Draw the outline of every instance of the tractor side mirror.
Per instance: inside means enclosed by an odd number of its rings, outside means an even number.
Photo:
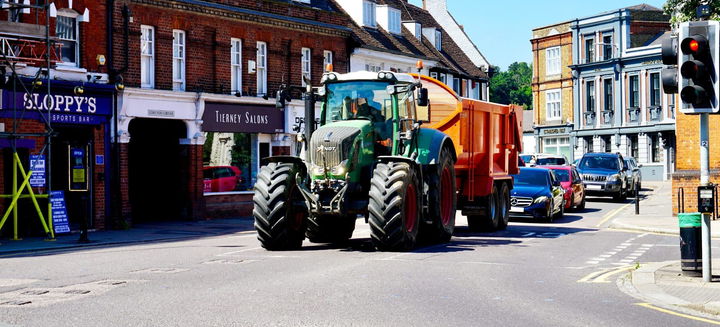
[[[417,106],[423,107],[427,107],[429,103],[428,92],[429,91],[425,88],[421,87],[418,91],[417,102]]]
[[[283,93],[286,93],[282,90],[278,90],[276,93],[276,102],[275,104],[276,108],[281,109],[285,107],[285,101],[286,95]]]
[[[416,109],[417,121],[420,123],[425,123],[429,122],[429,106],[417,106]]]

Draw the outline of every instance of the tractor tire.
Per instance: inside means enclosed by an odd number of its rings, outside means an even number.
[[[498,208],[497,212],[500,216],[498,220],[498,230],[504,230],[507,228],[509,221],[510,197],[510,192],[507,183],[503,183],[501,187],[500,186],[500,191],[498,199]]]
[[[369,193],[369,202],[368,207],[371,236],[372,241],[376,248],[383,251],[409,251],[416,245],[420,221],[421,204],[420,197],[421,188],[415,170],[408,163],[400,162],[391,162],[389,163],[379,163],[374,170]]]
[[[267,166],[263,166],[257,176],[257,181],[254,188],[253,200],[254,204],[253,215],[255,228],[262,246],[268,250],[289,250],[301,248],[305,233],[305,225],[308,214],[305,207],[296,204],[303,200],[295,180],[297,169],[292,163],[269,163]]]
[[[438,163],[435,167],[431,168],[427,175],[428,187],[428,211],[433,223],[429,225],[425,224],[421,225],[420,234],[421,239],[431,242],[445,243],[450,240],[454,231],[456,216],[457,196],[455,175],[453,159],[449,149],[445,148],[441,152]]]
[[[340,244],[348,241],[351,237],[355,228],[356,216],[354,215],[335,216],[325,215],[320,215],[318,216],[310,216],[307,222],[306,236],[310,242],[317,243],[327,243]]]

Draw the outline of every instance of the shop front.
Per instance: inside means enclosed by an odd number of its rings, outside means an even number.
[[[242,102],[234,101],[218,101],[223,99],[217,98],[205,99],[202,120],[202,126],[204,142],[202,152],[203,180],[203,189],[205,201],[205,218],[248,216],[252,211],[252,191],[260,166],[260,159],[269,156],[294,154],[293,143],[290,135],[285,134],[285,110],[276,108],[272,101],[257,99],[248,99]]]
[[[538,134],[538,141],[539,143],[537,147],[542,153],[557,154],[563,155],[572,162],[573,158],[573,147],[571,143],[570,133],[572,130],[572,126],[564,125],[558,126],[539,126],[535,128]]]
[[[109,215],[106,182],[112,168],[109,149],[109,125],[113,111],[115,88],[111,86],[99,84],[53,81],[50,95],[45,87],[36,92],[27,92],[20,87],[2,90],[2,107],[0,111],[0,121],[4,126],[4,133],[18,137],[15,150],[24,167],[30,167],[32,158],[34,171],[44,171],[29,182],[37,194],[47,194],[49,187],[56,195],[64,198],[69,230],[78,230],[84,228],[102,229],[106,227],[106,219]],[[12,193],[13,178],[13,148],[7,137],[0,145],[2,152],[0,175],[2,194]],[[19,202],[21,234],[31,235],[43,232],[36,215],[36,211],[28,198]],[[52,132],[51,145],[43,135],[48,129],[45,122],[49,122]],[[41,199],[40,207],[47,207],[47,199]],[[2,207],[8,207],[6,202]]]

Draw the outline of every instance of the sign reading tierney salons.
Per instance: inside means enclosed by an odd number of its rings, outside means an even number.
[[[202,130],[210,132],[234,132],[257,133],[273,133],[284,132],[284,112],[273,106],[251,105],[220,103],[206,103],[203,118],[203,125]]]

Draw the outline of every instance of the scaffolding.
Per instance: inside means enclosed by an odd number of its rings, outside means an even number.
[[[19,240],[18,233],[18,200],[23,199],[31,199],[48,241],[55,239],[52,216],[52,205],[50,199],[52,188],[51,151],[54,132],[52,128],[52,110],[41,111],[42,104],[38,102],[38,97],[25,96],[20,104],[16,100],[18,91],[30,96],[43,90],[49,97],[51,93],[51,71],[52,65],[62,61],[61,56],[62,43],[56,38],[50,36],[50,26],[51,4],[45,0],[0,0],[0,10],[7,11],[9,20],[0,22],[0,92],[9,93],[11,101],[6,100],[7,107],[0,110],[4,112],[12,111],[11,121],[11,126],[0,131],[0,142],[5,142],[11,150],[12,160],[12,184],[9,194],[0,194],[0,199],[10,199],[9,203],[0,213],[0,231],[11,215],[13,228],[12,240]],[[39,154],[44,160],[46,179],[44,188],[40,186],[39,193],[35,192],[30,182],[34,172],[30,166],[26,169],[18,153],[18,143],[29,139],[45,139],[44,144]],[[31,133],[23,132],[20,126],[28,111],[36,112],[44,126],[44,132]],[[18,67],[34,66],[38,68],[33,76],[21,77],[18,73]],[[45,212],[41,207],[37,199],[47,199],[47,207]],[[26,23],[32,20],[32,11],[34,11],[35,23]]]

